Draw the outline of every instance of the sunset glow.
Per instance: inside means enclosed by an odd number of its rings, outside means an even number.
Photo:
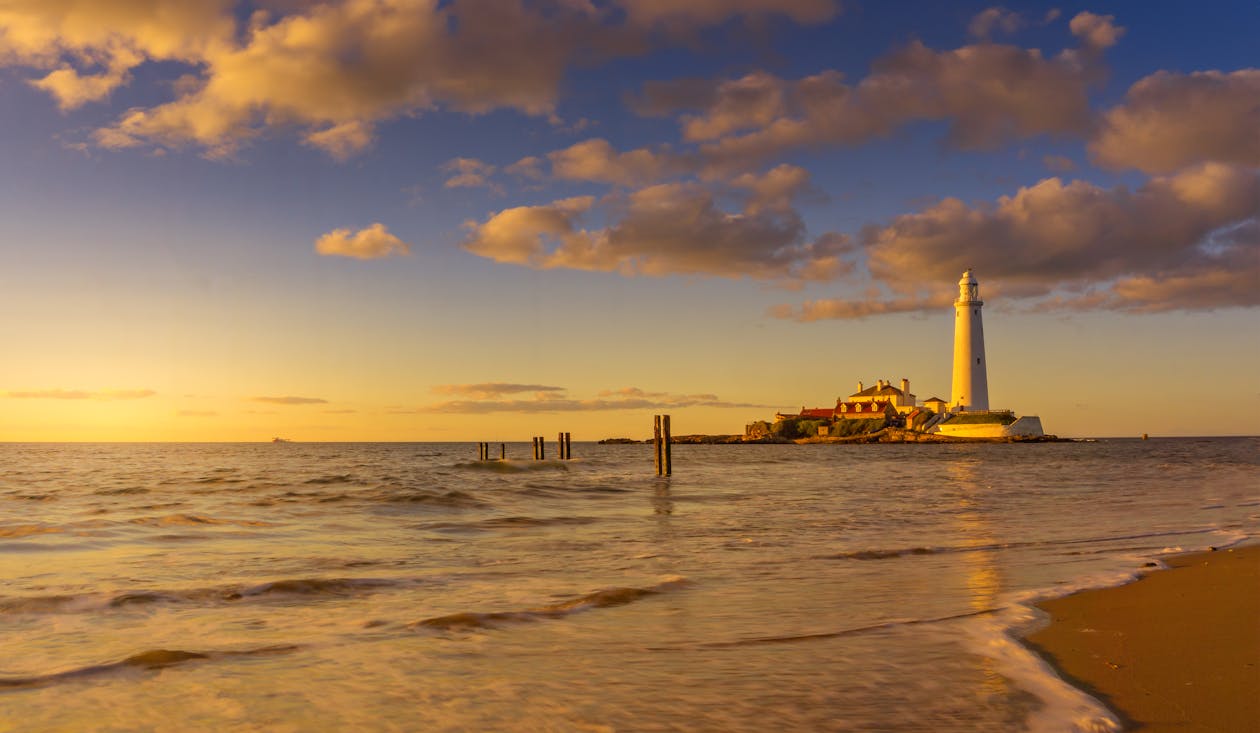
[[[1222,2],[1158,13],[1145,3],[1066,4],[842,3],[837,0],[652,1],[334,0],[320,3],[153,0],[0,2],[0,283],[9,305],[0,312],[0,441],[516,441],[568,430],[576,441],[649,434],[653,413],[672,413],[675,433],[734,433],[779,411],[831,404],[861,381],[909,379],[920,398],[950,396],[953,305],[959,274],[971,267],[983,283],[989,394],[994,405],[1040,416],[1048,432],[1064,436],[1260,434],[1256,306],[1260,306],[1260,12],[1255,2]]]

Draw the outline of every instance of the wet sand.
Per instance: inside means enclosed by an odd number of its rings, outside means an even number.
[[[1260,731],[1260,545],[1177,557],[1165,562],[1170,567],[1124,586],[1081,593],[1039,604],[1053,619],[1048,627],[1029,636],[1026,640],[1067,679],[1088,691],[1122,716],[1127,728],[1144,731],[1219,732],[1240,733]]]

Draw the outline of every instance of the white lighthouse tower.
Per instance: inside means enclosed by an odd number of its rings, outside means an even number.
[[[989,410],[989,404],[985,353],[981,309],[983,305],[979,295],[978,283],[970,268],[963,273],[959,283],[959,296],[954,304],[956,313],[955,328],[952,391],[950,407],[954,410]]]

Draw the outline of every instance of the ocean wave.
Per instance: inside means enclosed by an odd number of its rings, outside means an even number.
[[[415,584],[410,582],[390,579],[360,578],[304,578],[273,581],[227,593],[224,597],[227,601],[278,595],[292,596],[343,597],[373,592],[380,589]]]
[[[45,534],[58,534],[66,531],[61,528],[53,526],[34,524],[25,524],[21,525],[16,525],[0,526],[0,538],[4,538],[13,539]]]
[[[978,544],[972,545],[921,546],[885,549],[865,549],[818,556],[814,559],[849,560],[880,560],[920,555],[932,555],[958,553],[985,552],[1036,547],[1051,547],[1126,541],[1155,538],[1212,533],[1218,531],[1217,528],[1208,527],[1193,529],[1069,539]]]
[[[519,529],[558,526],[584,525],[595,523],[598,519],[591,517],[571,516],[545,517],[511,516],[464,522],[433,522],[417,525],[417,529],[443,531],[487,531],[501,529]]]
[[[541,460],[503,460],[493,459],[488,461],[472,461],[455,463],[452,468],[463,470],[511,474],[532,471],[550,470],[561,471],[568,471],[571,461],[562,461],[553,459]]]
[[[182,650],[154,649],[135,654],[115,662],[86,666],[55,673],[18,677],[0,677],[0,690],[9,689],[39,687],[82,678],[134,670],[157,670],[194,661],[281,654],[294,652],[301,647],[294,645],[274,645],[254,649],[198,652]]]
[[[379,491],[375,498],[386,503],[401,504],[426,505],[447,508],[480,508],[489,506],[489,503],[467,492],[456,490],[437,492],[430,490],[408,490],[400,491],[391,489]]]
[[[230,525],[245,527],[275,527],[276,523],[258,520],[223,519],[193,514],[174,514],[155,517],[141,517],[128,520],[131,524],[160,527],[181,526]]]
[[[344,598],[364,595],[391,588],[413,587],[421,582],[412,579],[362,578],[297,578],[272,581],[253,585],[189,589],[176,591],[157,589],[139,589],[108,593],[58,594],[44,596],[0,597],[0,614],[66,614],[99,612],[107,610],[159,604],[185,604],[212,605],[278,598]]]
[[[523,623],[564,618],[570,615],[588,610],[617,607],[688,585],[688,581],[681,577],[673,577],[647,588],[629,587],[618,587],[605,589],[564,601],[535,608],[518,611],[488,612],[462,612],[430,618],[408,624],[408,628],[425,628],[446,631],[455,631],[493,628],[510,623]]]
[[[302,483],[309,485],[324,485],[348,483],[353,483],[355,480],[352,474],[332,474],[308,479]]]

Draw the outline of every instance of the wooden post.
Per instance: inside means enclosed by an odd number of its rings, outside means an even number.
[[[662,420],[664,463],[664,475],[669,476],[672,474],[672,437],[670,423],[670,415],[663,415]]]
[[[505,443],[501,443],[500,460],[506,460],[506,447]]]
[[[559,460],[565,460],[564,440],[564,436],[563,432],[558,433],[557,446],[557,455]]]
[[[538,460],[538,455],[537,436],[532,436],[533,445],[533,449],[532,460]]]
[[[657,475],[663,475],[663,454],[661,441],[662,437],[662,421],[660,415],[654,415],[654,431],[653,435],[654,453],[654,463]]]
[[[545,460],[545,440],[543,436],[539,436],[537,440],[538,440],[538,456],[539,460]]]
[[[565,459],[570,461],[572,457],[571,452],[571,435],[568,431],[563,434],[564,438],[565,452]]]

